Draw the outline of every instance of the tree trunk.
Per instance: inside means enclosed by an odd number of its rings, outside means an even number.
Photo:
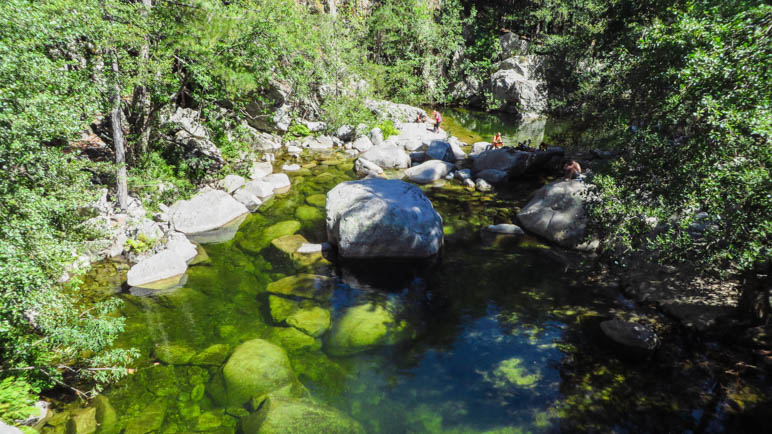
[[[117,193],[118,201],[121,211],[126,211],[128,204],[127,174],[125,154],[125,144],[121,122],[121,90],[119,80],[119,71],[117,54],[114,49],[110,51],[113,76],[113,93],[111,97],[112,109],[111,118],[113,139],[115,154],[115,160],[118,167],[116,176],[117,182]]]
[[[328,8],[328,13],[332,18],[336,17],[337,13],[337,0],[327,0]]]
[[[148,150],[149,142],[151,131],[151,124],[150,120],[152,111],[148,88],[143,83],[135,87],[133,94],[131,108],[132,106],[131,127],[133,137],[136,137],[138,145],[134,152],[137,156],[146,154]],[[140,47],[139,58],[140,65],[147,65],[149,57],[150,43],[146,36],[145,43]],[[152,0],[140,0],[144,7],[140,12],[145,18],[149,9],[152,8]]]

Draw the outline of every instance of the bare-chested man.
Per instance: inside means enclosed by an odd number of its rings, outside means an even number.
[[[564,173],[564,180],[567,181],[579,176],[582,172],[581,166],[577,162],[573,160],[569,160],[565,162],[563,167]]]

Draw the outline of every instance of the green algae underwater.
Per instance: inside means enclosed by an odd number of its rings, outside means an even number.
[[[450,181],[422,187],[444,221],[445,246],[440,257],[430,263],[376,261],[342,264],[319,255],[294,255],[287,246],[325,241],[324,194],[340,182],[355,179],[351,159],[314,157],[292,176],[291,192],[275,197],[244,221],[233,241],[204,246],[209,260],[189,268],[187,283],[173,292],[153,297],[137,297],[121,292],[127,323],[117,345],[140,349],[136,371],[83,409],[75,402],[49,420],[42,432],[164,433],[185,432],[254,432],[243,422],[254,406],[227,395],[223,367],[237,347],[260,338],[285,350],[300,394],[355,420],[368,433],[512,433],[565,431],[638,432],[696,430],[707,422],[722,424],[728,416],[715,410],[712,377],[686,356],[678,343],[665,345],[658,356],[641,363],[620,358],[604,344],[597,324],[617,310],[632,309],[610,285],[589,285],[577,276],[584,258],[578,254],[553,248],[536,238],[481,237],[480,229],[490,224],[514,223],[517,211],[527,203],[529,194],[549,179],[535,179],[492,194],[470,191]],[[107,263],[93,272],[89,281],[95,294],[109,294],[125,266]],[[758,400],[759,390],[748,390],[746,401]],[[457,131],[464,122],[446,114]],[[311,422],[299,431],[320,432]]]

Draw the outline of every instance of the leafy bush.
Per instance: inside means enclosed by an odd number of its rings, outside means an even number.
[[[36,395],[30,385],[22,379],[11,376],[0,380],[0,419],[8,424],[13,424],[17,421],[26,419],[31,416],[38,414],[40,410],[34,406],[36,399]]]
[[[400,131],[396,129],[392,120],[384,120],[374,125],[374,127],[380,128],[382,132],[384,139],[388,139],[390,136],[399,135]]]

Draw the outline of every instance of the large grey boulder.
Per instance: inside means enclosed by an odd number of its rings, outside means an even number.
[[[127,275],[127,282],[129,286],[154,289],[163,289],[163,287],[172,286],[176,284],[187,269],[187,264],[185,259],[179,254],[177,250],[164,250],[132,266]]]
[[[489,142],[477,142],[472,145],[472,154],[478,155],[487,150],[492,149],[493,149],[491,143]]]
[[[233,135],[232,140],[240,140],[251,145],[254,150],[264,152],[273,152],[282,148],[282,138],[278,135],[260,131],[250,126],[247,122],[243,122],[235,133],[230,133]]]
[[[516,177],[521,176],[533,171],[540,169],[554,157],[563,155],[563,148],[555,147],[544,151],[536,151],[530,152],[520,151],[516,151],[511,148],[490,149],[479,154],[475,160],[472,169],[473,175],[477,176],[480,172],[490,169],[506,172],[511,177]]]
[[[384,169],[401,168],[406,168],[410,166],[410,157],[403,150],[392,144],[385,143],[379,146],[375,146],[360,155],[361,157],[375,164]]]
[[[443,178],[455,169],[454,165],[445,161],[435,160],[429,160],[417,166],[412,167],[406,170],[405,174],[409,180],[421,184],[427,184]]]
[[[406,257],[428,257],[437,253],[442,245],[443,239],[442,219],[419,187],[399,180],[367,179],[365,180],[344,182],[338,185],[327,194],[326,207],[326,222],[328,239],[332,244],[337,245],[340,256],[345,258]]]
[[[170,140],[183,147],[187,158],[193,161],[206,161],[207,163],[200,165],[206,169],[215,170],[224,164],[224,160],[219,149],[211,140],[208,130],[199,121],[200,117],[200,113],[192,109],[178,107],[176,111],[170,116],[162,116],[161,121],[163,130],[170,131]]]
[[[586,193],[587,189],[584,183],[576,180],[556,182],[546,185],[536,192],[534,197],[518,215],[519,220],[524,228],[564,247],[573,247],[580,243],[584,235],[586,220],[583,197]]]
[[[172,207],[171,223],[176,230],[196,239],[198,235],[216,230],[248,214],[248,208],[221,190],[203,190],[189,200],[176,202]]]
[[[177,253],[187,264],[198,255],[198,250],[195,244],[189,241],[187,237],[183,234],[178,232],[172,232],[167,236],[166,249]]]
[[[445,141],[449,140],[446,132],[442,130],[435,133],[427,123],[406,122],[395,124],[395,127],[399,130],[399,134],[389,137],[384,143],[393,144],[409,152],[424,150],[434,141]]]
[[[436,160],[440,160],[452,163],[456,161],[456,155],[451,145],[448,141],[434,140],[427,147],[425,151],[429,159]]]
[[[494,96],[505,103],[504,110],[512,112],[520,113],[526,116],[537,115],[545,111],[547,107],[547,101],[546,84],[538,80],[531,80],[527,78],[517,70],[511,69],[497,71],[491,77],[491,85]]]
[[[239,190],[236,192],[244,192],[255,196],[264,201],[274,195],[274,185],[270,182],[266,181],[264,176],[264,178],[259,179],[248,182]]]
[[[642,352],[650,352],[656,349],[659,344],[659,339],[655,332],[647,326],[617,319],[601,322],[600,327],[603,332],[609,339],[627,349]]]

